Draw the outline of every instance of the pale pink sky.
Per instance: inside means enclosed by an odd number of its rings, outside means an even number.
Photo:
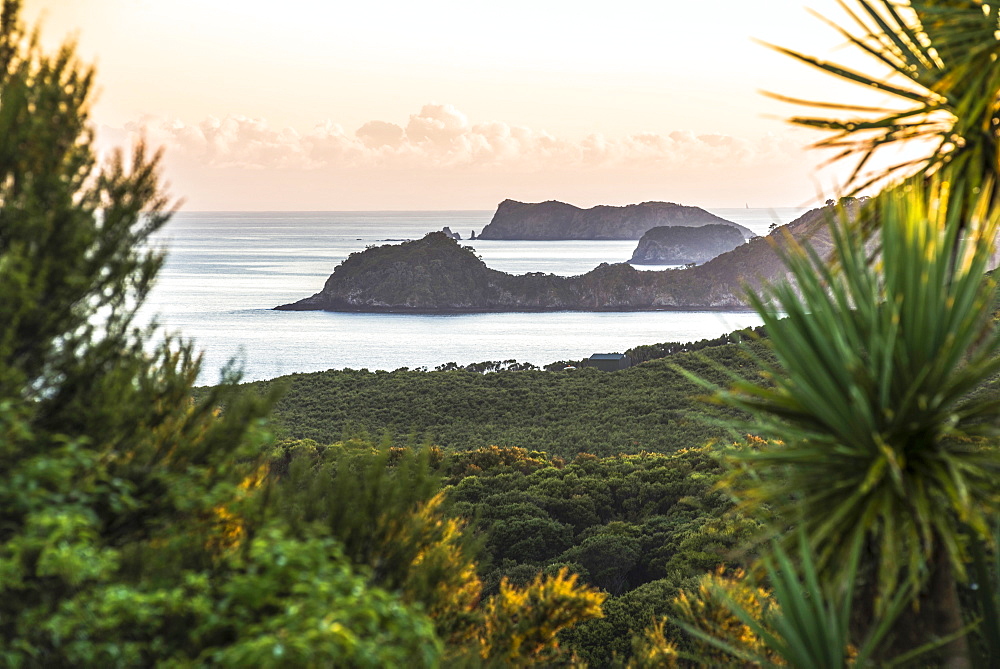
[[[826,16],[841,17],[835,0],[617,1],[509,0],[499,3],[442,0],[361,2],[226,0],[26,0],[26,18],[43,18],[43,39],[50,46],[76,33],[82,58],[97,65],[100,94],[93,115],[103,145],[126,144],[139,134],[166,150],[166,177],[188,210],[252,210],[492,209],[504,198],[532,201],[559,199],[583,206],[663,200],[710,207],[805,205],[833,194],[846,169],[816,171],[824,156],[803,149],[818,136],[779,121],[800,110],[760,96],[760,88],[813,99],[842,98],[852,90],[751,41],[754,37],[837,60],[856,61],[840,36],[806,11],[804,3]]]

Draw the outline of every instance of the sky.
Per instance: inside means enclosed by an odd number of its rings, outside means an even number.
[[[506,198],[524,201],[561,200],[584,207],[658,200],[707,207],[803,207],[837,194],[850,165],[818,169],[827,156],[806,148],[822,135],[783,122],[803,109],[765,97],[761,89],[804,98],[869,101],[851,88],[760,44],[757,39],[851,65],[858,62],[842,36],[807,10],[843,21],[837,0],[620,0],[614,3],[587,0],[419,1],[341,2],[302,0],[26,0],[24,15],[31,26],[41,19],[43,45],[53,48],[69,37],[77,41],[80,58],[97,68],[98,97],[91,114],[103,150],[141,139],[164,150],[164,177],[185,210],[490,210]]]

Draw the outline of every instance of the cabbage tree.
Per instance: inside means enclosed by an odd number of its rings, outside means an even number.
[[[901,587],[918,589],[919,610],[904,615],[893,631],[895,650],[920,646],[932,638],[959,638],[964,630],[955,581],[964,578],[969,539],[989,537],[989,515],[997,513],[1000,458],[990,439],[997,432],[1000,404],[976,390],[1000,369],[993,315],[995,287],[985,275],[997,230],[998,186],[1000,182],[1000,30],[997,7],[977,0],[842,0],[852,26],[831,25],[872,62],[870,70],[843,66],[787,49],[777,50],[838,78],[884,94],[885,104],[869,106],[777,96],[819,110],[791,121],[827,133],[815,146],[835,151],[833,159],[857,159],[847,184],[854,193],[876,184],[894,184],[861,209],[860,221],[834,220],[830,226],[835,248],[832,263],[794,245],[785,255],[791,282],[761,289],[750,297],[766,323],[776,363],[766,369],[764,384],[740,380],[716,399],[752,413],[755,432],[773,439],[767,446],[735,454],[746,475],[737,484],[746,503],[770,508],[783,522],[802,526],[824,581],[842,580],[849,547],[862,540],[875,573],[865,594],[879,616]],[[873,170],[872,159],[886,148],[915,142],[926,149],[921,156]],[[967,666],[970,658],[960,638],[944,648],[948,666]]]
[[[878,257],[872,262],[870,246],[847,220],[830,221],[837,265],[800,246],[784,252],[791,279],[750,294],[754,306],[764,319],[776,363],[765,366],[765,383],[742,380],[715,396],[720,402],[746,410],[754,417],[753,431],[772,440],[764,447],[739,451],[733,457],[747,475],[736,479],[735,489],[746,504],[771,509],[781,521],[801,526],[826,580],[839,582],[851,561],[847,550],[861,541],[869,547],[879,587],[873,588],[875,614],[881,613],[899,587],[919,589],[920,611],[906,616],[895,631],[897,647],[917,647],[932,637],[945,638],[963,629],[955,582],[965,577],[966,533],[989,537],[991,515],[1000,509],[1000,453],[990,440],[1000,427],[1000,401],[975,391],[1000,370],[1000,340],[993,321],[995,283],[985,275],[999,223],[985,196],[957,203],[947,180],[943,178],[886,191],[861,212],[877,222]],[[962,657],[964,643],[945,648]]]

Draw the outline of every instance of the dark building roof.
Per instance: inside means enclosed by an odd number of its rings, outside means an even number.
[[[607,371],[615,371],[629,368],[633,363],[625,354],[617,353],[610,354],[593,354],[587,362],[587,366]]]

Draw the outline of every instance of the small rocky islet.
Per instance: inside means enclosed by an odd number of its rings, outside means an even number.
[[[732,225],[724,224],[708,224],[698,227],[676,226],[661,226],[650,229],[642,236],[629,262],[632,264],[675,265],[700,264],[708,261],[741,245],[746,241],[742,233]]]

